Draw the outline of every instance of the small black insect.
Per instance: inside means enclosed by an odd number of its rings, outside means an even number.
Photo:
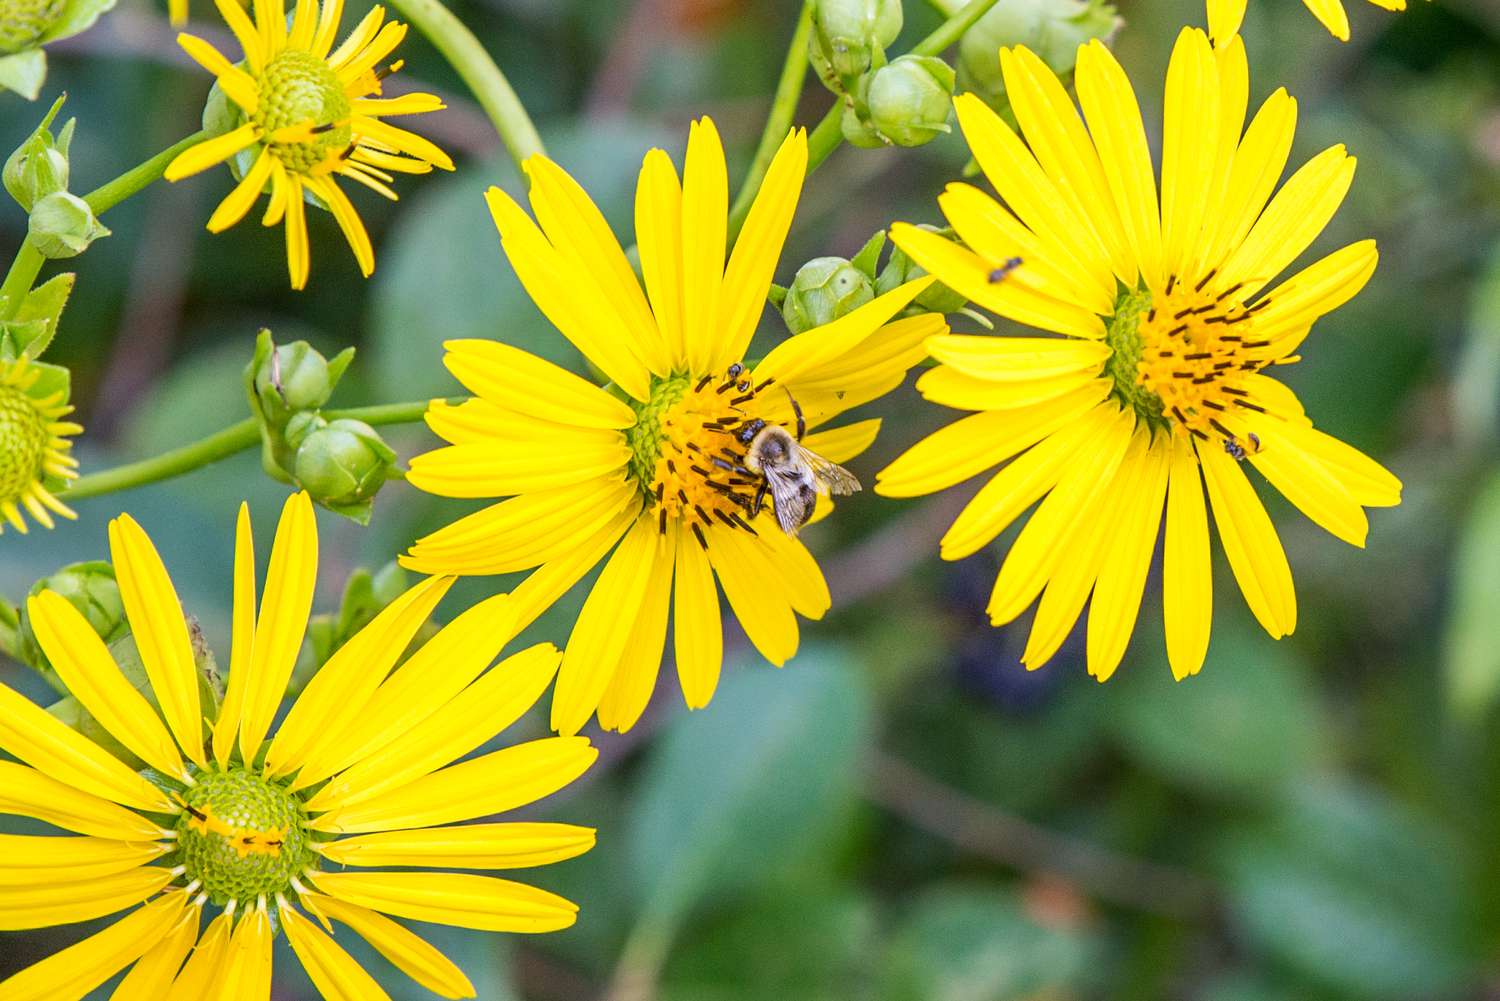
[[[1258,453],[1261,448],[1261,441],[1255,433],[1251,432],[1248,436],[1248,448],[1232,435],[1224,441],[1224,448],[1227,453],[1238,461],[1243,461],[1247,456]]]
[[[991,284],[999,283],[1005,279],[1023,264],[1023,258],[1016,256],[1010,258],[989,273],[988,280]]]

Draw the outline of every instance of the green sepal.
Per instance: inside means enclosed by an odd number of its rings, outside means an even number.
[[[0,92],[11,91],[29,100],[35,100],[39,95],[46,76],[47,67],[45,54],[42,49],[36,48],[22,52],[0,56]]]
[[[850,261],[852,265],[862,271],[871,279],[875,279],[879,256],[886,241],[886,232],[882,230],[876,232]]]
[[[36,359],[44,353],[55,335],[59,319],[74,286],[76,277],[75,273],[63,273],[32,289],[13,318],[0,324],[0,360],[13,361],[23,354],[30,359]]]
[[[94,24],[100,16],[114,7],[117,0],[70,0],[50,29],[42,37],[39,43],[44,44],[70,37],[86,30]]]
[[[18,607],[0,596],[0,653],[18,662],[22,660],[20,653],[20,617]]]
[[[35,398],[40,399],[61,391],[63,395],[60,402],[67,402],[71,397],[71,374],[69,369],[61,366],[40,362],[32,362],[30,367],[41,372],[40,376],[29,392]]]

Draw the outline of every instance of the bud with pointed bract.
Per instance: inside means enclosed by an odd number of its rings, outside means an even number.
[[[907,282],[925,276],[927,272],[919,266],[898,246],[893,246],[889,259],[876,280],[875,289],[877,295],[886,293]],[[957,312],[968,303],[964,297],[940,282],[934,282],[921,292],[913,301],[913,305],[929,312],[946,313]],[[951,230],[938,228],[929,224],[922,224],[918,227],[942,235],[951,240],[955,239]]]
[[[318,503],[336,512],[364,523],[368,518],[373,499],[387,479],[395,465],[396,455],[372,427],[358,420],[342,419],[329,422],[314,414],[299,414],[287,427],[287,440],[296,452],[291,471],[295,480]]]
[[[809,57],[813,67],[826,86],[835,93],[846,94],[863,74],[885,63],[885,48],[890,45],[901,31],[903,20],[901,0],[816,0],[813,16],[813,27],[809,43]]]
[[[329,360],[303,340],[278,346],[273,342],[269,331],[263,330],[258,338],[255,355],[247,371],[251,401],[261,419],[272,428],[283,429],[295,414],[305,411],[314,411],[326,404],[353,356],[353,349],[348,349]]]
[[[91,561],[68,565],[35,583],[28,593],[33,597],[48,589],[69,601],[84,617],[97,635],[107,644],[112,644],[130,632],[113,566],[107,562]],[[37,641],[24,602],[20,607],[20,638],[22,659],[43,671],[50,670],[50,666]]]
[[[43,256],[52,259],[66,259],[82,253],[94,240],[110,235],[110,231],[99,222],[92,209],[84,199],[65,191],[54,191],[38,200],[30,214],[28,229],[28,240]]]
[[[65,95],[58,98],[40,124],[24,142],[8,157],[0,174],[6,189],[25,211],[30,212],[38,200],[54,192],[67,190],[69,179],[69,148],[76,123],[76,119],[68,119],[55,139],[49,128],[66,99]]]
[[[782,308],[782,315],[791,333],[796,334],[830,323],[874,299],[873,285],[870,278],[846,259],[837,257],[821,257],[808,262],[800,268],[787,292]]]
[[[920,146],[952,130],[947,123],[955,82],[955,71],[941,59],[931,56],[903,55],[870,75],[863,95],[869,123],[883,140],[901,146]]]

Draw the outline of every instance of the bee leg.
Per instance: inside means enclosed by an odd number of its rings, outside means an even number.
[[[787,395],[794,413],[796,420],[796,432],[795,436],[796,440],[800,442],[806,433],[806,424],[804,415],[799,403],[787,388]]]
[[[763,507],[765,498],[769,490],[769,482],[762,482],[758,488],[752,501],[750,507],[750,516],[753,518],[759,515]]]

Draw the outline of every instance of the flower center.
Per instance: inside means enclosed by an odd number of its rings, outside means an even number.
[[[55,24],[65,5],[65,0],[0,0],[0,52],[13,53],[29,48],[49,29]]]
[[[247,903],[288,889],[292,880],[316,861],[301,801],[280,784],[239,766],[222,770],[214,766],[194,773],[195,784],[182,795],[184,809],[177,824],[178,858],[188,880],[200,880],[204,891],[217,906],[234,899]]]
[[[1193,287],[1172,278],[1160,299],[1144,288],[1121,294],[1105,337],[1113,352],[1106,365],[1106,374],[1114,381],[1114,395],[1154,429],[1223,440],[1232,452],[1241,446],[1221,417],[1237,408],[1261,409],[1250,401],[1242,383],[1272,361],[1262,351],[1270,342],[1254,337],[1254,316],[1269,300],[1246,309],[1234,295],[1238,288],[1217,294],[1208,292],[1208,278]]]
[[[17,387],[0,384],[0,502],[17,499],[28,492],[29,488],[43,478],[47,449],[51,436],[47,419],[41,414],[28,396]]]
[[[254,120],[263,131],[273,151],[287,169],[304,174],[326,160],[328,154],[348,147],[352,138],[350,123],[352,109],[349,99],[336,75],[326,62],[307,51],[289,48],[268,61],[259,77],[259,104]],[[288,142],[276,142],[273,137],[278,130],[306,124],[320,130],[310,137]]]
[[[754,516],[762,478],[745,467],[746,441],[742,441],[768,422],[760,405],[770,380],[754,386],[741,365],[733,365],[723,377],[704,376],[695,380],[684,373],[654,380],[649,401],[633,404],[638,421],[626,434],[632,450],[631,473],[652,506],[663,533],[669,519],[685,520],[703,543],[703,529],[715,522],[755,533],[748,520]]]

